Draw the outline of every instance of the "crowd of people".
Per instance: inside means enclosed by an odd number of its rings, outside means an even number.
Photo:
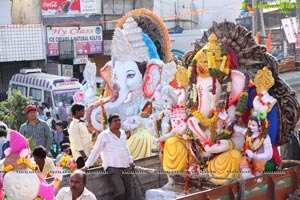
[[[43,178],[52,177],[57,170],[56,166],[62,166],[63,158],[67,155],[76,163],[75,169],[71,170],[72,173],[70,177],[69,187],[60,189],[55,199],[65,199],[63,200],[73,199],[92,200],[96,199],[95,195],[86,188],[87,180],[85,173],[94,164],[97,159],[101,157],[103,169],[109,174],[110,182],[106,183],[114,188],[114,199],[130,199],[132,180],[130,173],[124,173],[134,169],[134,163],[126,145],[127,135],[121,128],[121,120],[119,114],[113,114],[108,117],[109,128],[98,135],[94,145],[92,142],[92,135],[88,130],[86,123],[83,119],[85,114],[85,107],[80,104],[74,103],[71,107],[68,114],[67,104],[63,102],[56,120],[51,116],[52,110],[46,104],[42,106],[29,105],[24,108],[28,120],[21,125],[19,132],[28,139],[32,140],[34,145],[31,150],[31,160],[36,166]],[[5,149],[9,147],[9,128],[3,121],[5,115],[0,115],[0,156],[5,159]]]

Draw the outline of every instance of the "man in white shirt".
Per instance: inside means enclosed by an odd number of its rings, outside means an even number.
[[[113,114],[108,117],[109,128],[98,135],[96,142],[92,151],[88,159],[85,164],[84,171],[93,164],[100,153],[102,160],[103,169],[109,173],[110,181],[114,189],[114,199],[118,199],[122,200],[131,199],[131,182],[132,178],[129,172],[130,170],[134,170],[134,165],[133,161],[126,144],[126,135],[124,131],[120,129],[121,127],[121,120],[119,114]]]
[[[76,104],[76,103],[72,105],[71,110],[73,117],[73,118],[72,122],[71,122],[68,130],[69,134],[70,145],[73,157],[76,162],[77,166],[77,168],[81,168],[84,167],[84,164],[87,159],[87,155],[88,157],[90,153],[91,135],[91,134],[88,133],[88,130],[85,124],[81,119],[84,116],[85,112],[84,105],[78,104]]]
[[[70,177],[70,181],[69,183],[70,185],[71,186],[62,188],[57,194],[56,196],[56,200],[96,200],[96,199],[95,195],[86,188],[86,180],[87,182],[86,174],[78,170],[77,169]]]

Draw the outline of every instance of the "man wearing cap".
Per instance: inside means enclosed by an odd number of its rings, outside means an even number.
[[[53,136],[51,131],[47,123],[37,118],[37,109],[35,105],[30,105],[26,106],[25,111],[28,120],[25,123],[21,125],[20,129],[20,133],[26,137],[27,138],[31,137],[34,142],[35,142],[35,146],[39,146],[40,145],[44,147],[47,151],[47,153],[49,153],[52,145]]]
[[[109,175],[111,183],[114,189],[114,199],[118,199],[122,200],[131,199],[131,186],[132,178],[129,172],[134,170],[134,165],[133,161],[126,144],[126,135],[125,131],[121,129],[121,120],[119,114],[111,114],[108,119],[109,129],[104,130],[101,134],[98,135],[96,142],[90,156],[86,161],[85,166],[82,170],[85,171],[93,164],[100,153],[102,161],[103,169],[107,171]]]

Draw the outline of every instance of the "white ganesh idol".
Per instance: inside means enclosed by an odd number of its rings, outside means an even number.
[[[102,130],[105,122],[105,117],[112,113],[119,113],[121,117],[123,128],[131,131],[132,135],[128,141],[129,150],[134,159],[147,157],[153,155],[152,150],[155,137],[148,132],[145,124],[146,118],[142,118],[140,114],[146,103],[151,101],[156,87],[160,84],[162,79],[168,83],[173,80],[176,67],[175,63],[171,59],[169,39],[167,30],[160,18],[151,12],[145,9],[132,11],[121,19],[114,32],[111,49],[112,59],[101,69],[100,74],[107,86],[107,90],[109,95],[105,98],[101,98],[87,109],[87,120],[94,129],[98,130]]]

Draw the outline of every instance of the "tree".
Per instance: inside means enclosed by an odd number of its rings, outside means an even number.
[[[10,128],[18,131],[22,123],[23,124],[27,119],[26,114],[24,110],[25,107],[31,103],[31,97],[25,97],[21,95],[20,91],[14,90],[11,93],[11,94],[7,100],[6,101],[0,102],[0,109],[7,111],[7,113],[5,117],[5,120]]]

